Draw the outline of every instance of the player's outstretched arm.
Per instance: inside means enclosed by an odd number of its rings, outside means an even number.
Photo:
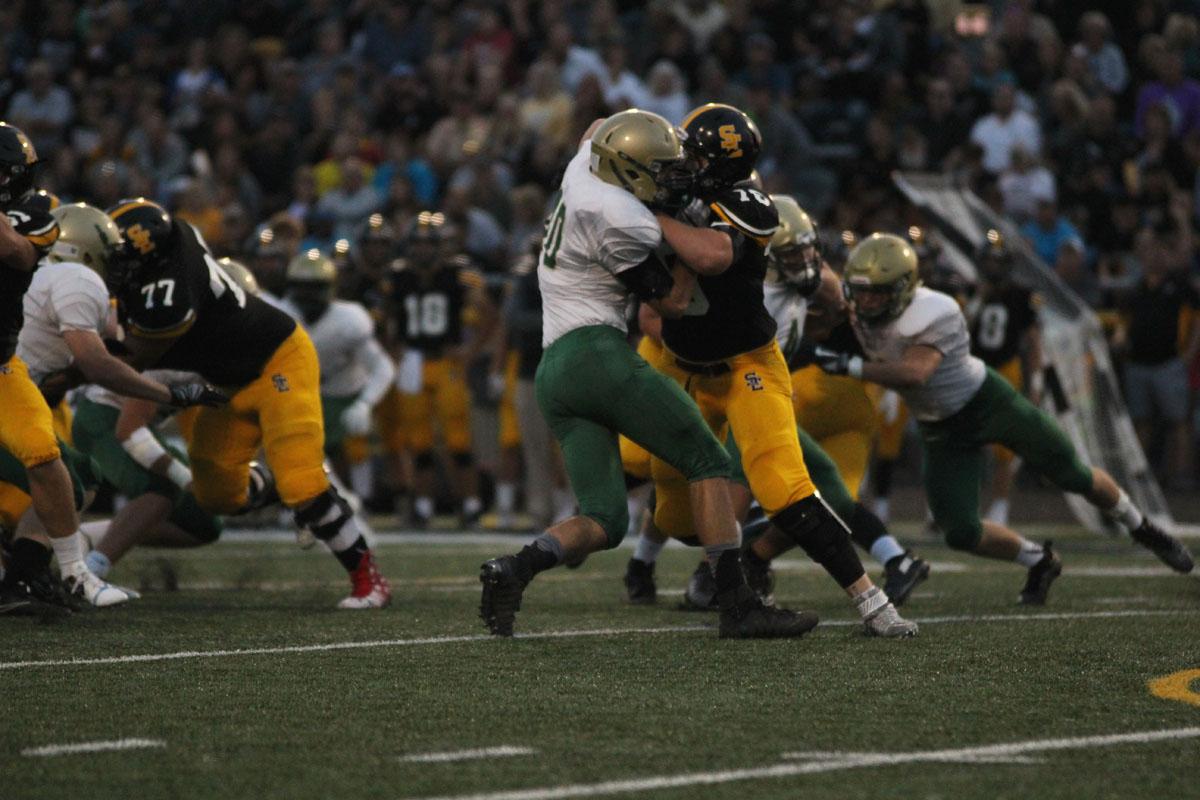
[[[877,361],[865,361],[862,357],[821,347],[816,348],[814,354],[817,363],[827,374],[848,375],[882,385],[889,388],[901,389],[922,386],[927,382],[943,359],[943,353],[928,345],[914,345],[907,348],[898,360],[889,362]]]
[[[36,249],[31,242],[15,230],[7,216],[0,214],[0,264],[15,270],[26,272],[30,271],[36,266],[39,257]]]
[[[169,403],[172,399],[171,391],[167,386],[143,375],[124,362],[110,354],[99,335],[93,331],[77,330],[68,330],[63,332],[63,337],[74,358],[75,364],[89,382],[98,384],[119,394],[146,399],[158,403]]]
[[[679,221],[665,214],[655,213],[665,240],[679,258],[694,272],[701,275],[719,275],[732,266],[734,255],[732,239],[727,233],[711,228],[698,228]]]
[[[150,429],[159,409],[159,404],[149,400],[129,398],[123,402],[117,422],[115,434],[123,449],[141,466],[170,480],[182,489],[189,490],[192,482],[192,475],[189,467],[177,459],[161,445]]]

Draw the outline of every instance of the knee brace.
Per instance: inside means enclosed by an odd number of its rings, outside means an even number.
[[[414,467],[419,470],[425,470],[434,469],[436,462],[433,451],[429,450],[424,450],[417,452],[414,456]]]
[[[817,495],[812,495],[787,507],[772,518],[772,522],[803,549],[814,561],[818,563],[844,588],[852,584],[866,573],[851,543],[849,532],[844,524]]]
[[[304,506],[294,511],[294,518],[296,525],[311,532],[315,538],[325,542],[336,552],[351,546],[360,534],[354,521],[353,511],[346,500],[340,496],[331,485],[326,491]]]
[[[887,535],[887,529],[881,519],[861,503],[856,503],[852,513],[847,521],[853,542],[864,550],[869,551],[872,545],[880,538]]]

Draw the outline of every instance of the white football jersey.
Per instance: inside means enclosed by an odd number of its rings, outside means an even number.
[[[320,367],[320,393],[332,397],[352,397],[361,392],[369,377],[369,371],[360,358],[361,351],[374,336],[374,324],[369,314],[361,304],[342,300],[333,300],[323,315],[311,325],[305,321],[299,309],[285,297],[280,302],[280,307],[298,321],[307,331],[317,351]]]
[[[101,276],[83,264],[68,262],[49,262],[43,264],[35,271],[30,286],[23,299],[24,322],[19,338],[16,354],[27,364],[31,379],[38,384],[47,374],[69,367],[74,359],[62,335],[67,330],[91,331],[103,336],[110,313],[109,293]]]
[[[782,281],[768,280],[763,283],[763,298],[766,309],[777,325],[776,339],[785,356],[789,356],[798,345],[803,334],[808,305],[808,299]]]
[[[951,296],[919,286],[912,301],[900,316],[884,324],[872,325],[856,319],[853,327],[868,359],[874,361],[898,361],[909,346],[922,345],[932,347],[942,353],[943,359],[928,381],[923,386],[894,389],[907,404],[914,417],[920,421],[935,421],[947,418],[962,409],[979,390],[986,377],[986,367],[982,361],[970,353],[970,337],[965,318],[957,302]]]
[[[538,266],[539,284],[543,299],[543,347],[547,347],[566,333],[585,326],[605,325],[627,332],[626,309],[630,293],[615,275],[642,263],[662,242],[662,232],[652,212],[629,192],[601,180],[590,172],[591,139],[585,141],[567,167],[561,185],[561,198],[547,225]]]

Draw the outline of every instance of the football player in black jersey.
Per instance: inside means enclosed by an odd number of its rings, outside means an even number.
[[[193,493],[204,510],[233,515],[276,499],[259,471],[251,472],[250,463],[262,446],[274,478],[278,499],[292,511],[298,528],[325,542],[351,576],[352,592],[338,606],[350,609],[381,608],[390,601],[390,589],[356,523],[349,504],[330,483],[323,466],[323,422],[319,391],[319,365],[311,340],[290,316],[242,289],[215,258],[192,225],[173,218],[158,204],[139,198],[120,202],[108,211],[125,239],[123,266],[113,274],[120,313],[135,366],[194,371],[227,390],[231,398],[227,407],[203,409],[196,417],[189,453],[193,472]]]
[[[1016,282],[1012,274],[1012,255],[1000,231],[989,230],[976,258],[980,279],[978,291],[968,304],[972,352],[1003,376],[1013,387],[1027,396],[1036,405],[1040,401],[1042,374],[1041,330],[1037,320],[1036,297],[1032,291]],[[1010,495],[1017,466],[1013,452],[1000,445],[993,445],[994,467],[992,476],[991,499],[985,518],[1007,526]]]
[[[482,275],[459,250],[455,231],[440,213],[421,212],[407,235],[405,255],[392,274],[389,340],[400,364],[400,382],[404,390],[398,395],[395,427],[385,433],[394,449],[412,453],[414,465],[412,521],[419,526],[427,524],[433,512],[435,422],[452,458],[455,488],[459,495],[463,525],[475,524],[483,508],[478,496],[478,479],[471,451],[470,402],[465,370],[478,354],[498,316],[485,291]],[[476,335],[468,339],[466,327],[468,313],[475,316]]]
[[[806,468],[796,428],[789,369],[775,337],[776,325],[762,301],[767,265],[766,247],[780,222],[771,198],[748,183],[762,146],[758,127],[741,111],[728,105],[709,103],[694,110],[683,120],[684,144],[698,168],[695,189],[698,200],[682,214],[687,223],[663,213],[657,214],[667,244],[699,277],[691,306],[679,320],[664,320],[663,335],[666,350],[656,367],[679,382],[698,404],[703,415],[721,439],[730,428],[740,446],[743,467],[753,493],[777,527],[823,567],[852,598],[869,634],[892,637],[915,636],[918,626],[903,619],[883,591],[867,576],[844,524],[820,498]],[[686,484],[679,473],[657,459],[651,461],[657,500],[655,524],[664,534],[686,537],[692,529]]]
[[[4,212],[0,221],[0,445],[25,466],[33,508],[49,537],[66,587],[92,605],[105,606],[127,601],[135,595],[105,582],[93,574],[84,564],[78,517],[70,474],[62,459],[49,405],[29,376],[28,369],[15,352],[23,320],[23,299],[39,261],[59,237],[59,225],[44,204],[35,200],[35,175],[39,160],[31,141],[20,129],[0,121],[0,211]],[[32,563],[10,563],[3,590],[5,594],[29,590],[18,585],[23,574],[39,573],[49,568],[49,553],[33,547]]]

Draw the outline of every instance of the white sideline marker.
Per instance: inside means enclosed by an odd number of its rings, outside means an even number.
[[[320,644],[142,654],[104,657],[0,662],[0,671],[59,666],[84,666],[152,662],[187,659],[286,654],[298,654],[363,649],[487,642],[496,641],[497,637],[484,634],[470,634],[453,636],[337,642]],[[1195,607],[1174,609],[1134,609],[1082,612],[971,615],[954,615],[918,618],[912,620],[922,625],[967,623],[1060,621],[1064,620],[1193,615],[1200,613]],[[712,632],[713,625],[687,625],[637,628],[613,628],[517,633],[515,641],[614,636],[625,636]],[[859,627],[862,623],[857,620],[840,619],[822,622],[820,627]]]
[[[503,745],[491,747],[457,751],[410,754],[399,757],[401,762],[413,763],[440,763],[531,755],[536,754],[536,750],[528,747]]]
[[[997,760],[1024,763],[1027,754],[1059,750],[1071,750],[1194,738],[1200,737],[1200,727],[1057,739],[1037,740],[956,749],[892,753],[822,753],[817,755],[830,757],[804,763],[785,763],[745,769],[688,773],[582,784],[565,785],[494,792],[405,799],[410,800],[559,800],[565,798],[591,797],[752,780],[779,778],[874,766],[937,762],[991,763]]]
[[[166,748],[166,741],[138,738],[126,738],[117,740],[86,742],[81,743],[45,746],[25,749],[21,751],[21,756],[32,757],[45,757],[76,754],[152,748]]]

